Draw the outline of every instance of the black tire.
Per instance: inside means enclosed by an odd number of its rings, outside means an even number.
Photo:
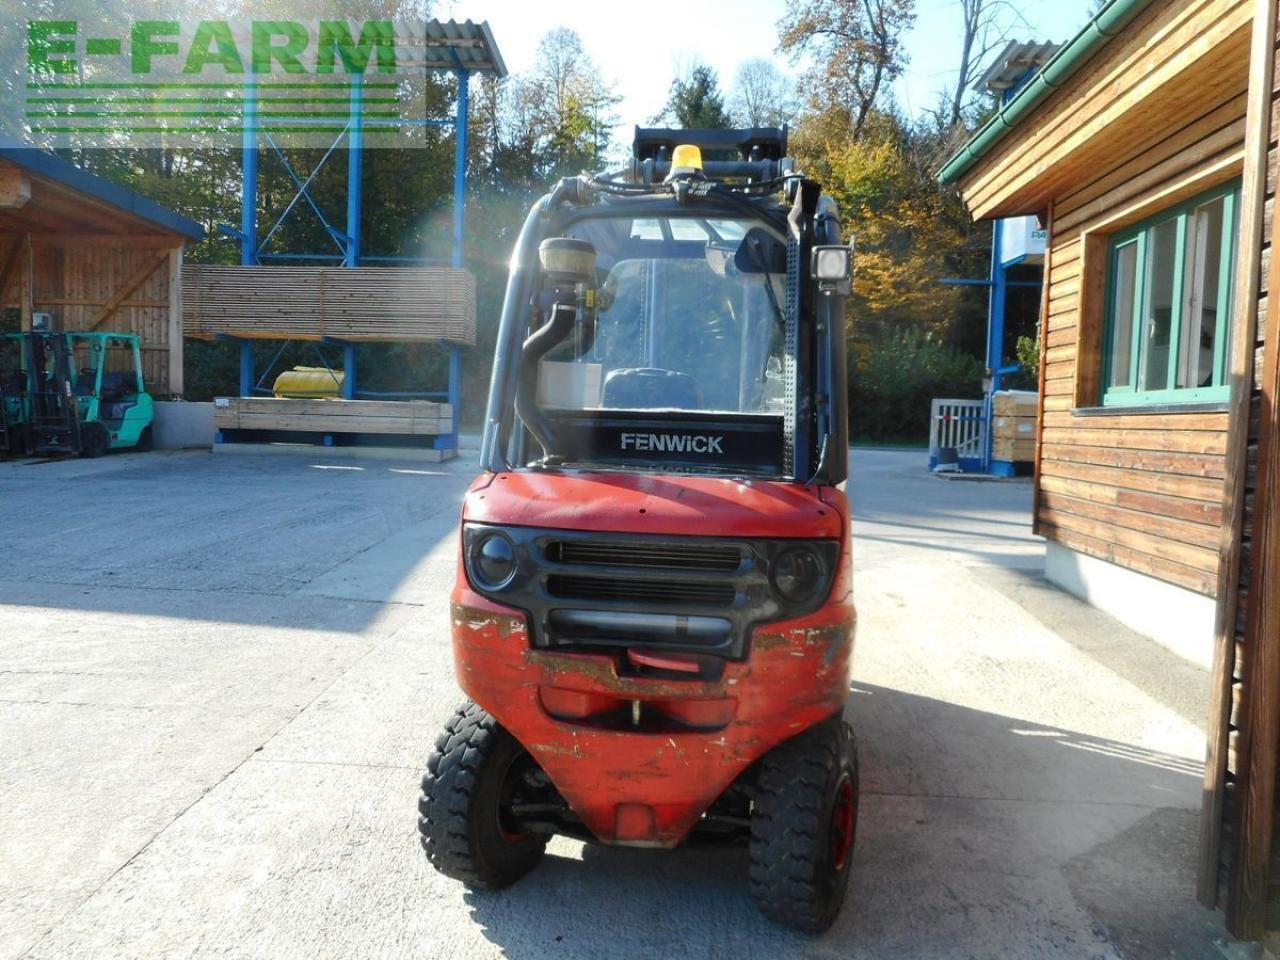
[[[88,458],[96,458],[105,455],[110,447],[110,436],[105,426],[97,422],[82,424],[80,432],[81,455]]]
[[[545,853],[546,835],[516,832],[504,823],[504,802],[523,765],[532,762],[527,752],[490,714],[469,700],[450,718],[429,759],[418,806],[420,839],[429,861],[441,873],[475,887],[494,889],[509,886],[535,867]]]
[[[749,845],[751,891],[762,914],[779,924],[806,933],[820,933],[832,925],[844,901],[854,847],[858,801],[858,769],[855,739],[850,727],[837,716],[776,747],[759,762]]]
[[[141,430],[135,449],[140,452],[150,452],[154,447],[154,441],[152,428],[149,424]]]

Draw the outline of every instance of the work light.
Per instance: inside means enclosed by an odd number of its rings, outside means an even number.
[[[812,248],[811,273],[822,291],[848,295],[851,291],[853,273],[852,250],[848,245],[823,245]]]

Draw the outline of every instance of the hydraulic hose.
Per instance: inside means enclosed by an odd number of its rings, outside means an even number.
[[[553,348],[564,341],[572,331],[576,317],[576,308],[557,302],[552,308],[550,318],[545,324],[533,332],[523,343],[520,359],[515,404],[516,413],[542,448],[548,458],[564,453],[559,447],[555,430],[537,403],[540,360]]]

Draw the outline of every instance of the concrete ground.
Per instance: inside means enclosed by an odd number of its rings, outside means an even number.
[[[748,895],[742,851],[655,853],[596,848],[557,838],[539,870],[504,894],[472,893],[429,869],[414,831],[417,783],[431,740],[456,702],[446,627],[458,501],[474,467],[271,455],[148,454],[35,465],[0,464],[0,536],[8,562],[0,571],[0,958],[233,957],[451,958],[514,957],[1190,958],[1215,956],[1216,916],[1194,905],[1192,883],[1207,676],[1041,582],[1042,545],[1028,534],[1029,484],[945,482],[925,475],[919,452],[855,451],[853,481],[860,628],[849,712],[859,736],[863,769],[861,818],[850,898],[833,931],[818,940],[791,935],[760,920]]]

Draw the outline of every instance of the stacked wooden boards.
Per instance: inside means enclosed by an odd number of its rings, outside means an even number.
[[[429,438],[451,433],[453,428],[453,410],[451,405],[419,400],[391,401],[349,401],[333,399],[288,399],[260,398],[217,398],[214,403],[214,426],[224,440],[257,438],[267,433],[278,434],[302,433],[343,437],[365,435]]]
[[[1026,391],[1001,391],[994,394],[992,402],[993,460],[1025,464],[1035,460],[1038,401],[1038,393]]]
[[[417,268],[187,265],[182,271],[183,296],[182,317],[184,335],[208,339],[220,335],[241,338],[316,340],[328,337],[340,340],[403,342],[443,341],[461,345],[476,344],[476,281],[466,269],[439,266]]]

